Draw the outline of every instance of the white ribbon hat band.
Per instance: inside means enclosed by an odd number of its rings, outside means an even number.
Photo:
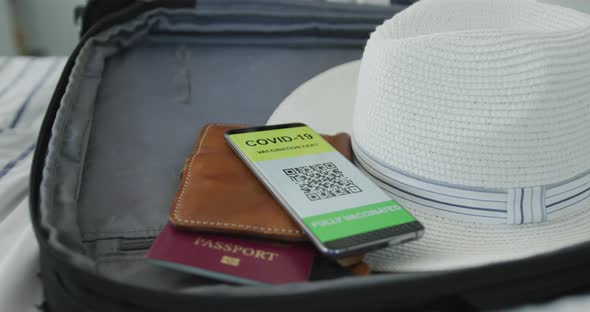
[[[441,216],[449,216],[453,218],[472,222],[494,224],[515,224],[538,223],[563,216],[573,211],[589,209],[585,201],[590,195],[590,172],[585,173],[573,179],[552,185],[521,188],[499,189],[468,188],[459,186],[447,185],[426,180],[406,174],[370,160],[353,140],[353,148],[357,165],[380,186],[395,197],[402,198],[412,202]]]

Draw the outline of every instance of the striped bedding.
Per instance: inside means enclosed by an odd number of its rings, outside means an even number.
[[[28,182],[30,166],[38,131],[47,106],[65,62],[65,58],[26,58],[22,57],[10,58],[0,57],[0,280],[0,311],[40,311],[36,308],[43,303],[41,284],[39,279],[38,248],[29,222],[28,205]]]

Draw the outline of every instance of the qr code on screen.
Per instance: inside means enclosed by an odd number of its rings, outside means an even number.
[[[314,165],[283,169],[283,172],[294,182],[298,185],[310,201],[314,201],[356,193],[363,192],[352,180],[345,176],[339,168],[331,162]]]

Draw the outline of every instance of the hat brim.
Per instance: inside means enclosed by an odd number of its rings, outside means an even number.
[[[576,211],[571,214],[547,222],[521,225],[494,225],[460,221],[437,216],[409,201],[389,194],[425,225],[425,236],[420,240],[380,250],[368,254],[365,260],[375,271],[427,271],[457,269],[526,258],[555,251],[588,241],[590,237],[590,209]],[[356,98],[356,87],[360,62],[354,61],[330,69],[307,81],[291,93],[277,108],[268,121],[268,125],[293,122],[303,122],[318,132],[329,134],[340,132],[352,133],[352,123],[353,109]],[[590,199],[586,197],[587,205],[590,205]]]

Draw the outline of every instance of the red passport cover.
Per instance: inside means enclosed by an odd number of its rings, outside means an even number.
[[[171,268],[216,279],[243,284],[278,284],[307,281],[313,264],[314,250],[310,245],[304,243],[292,244],[277,243],[195,232],[188,232],[175,229],[168,223],[153,244],[146,256],[151,262]]]

